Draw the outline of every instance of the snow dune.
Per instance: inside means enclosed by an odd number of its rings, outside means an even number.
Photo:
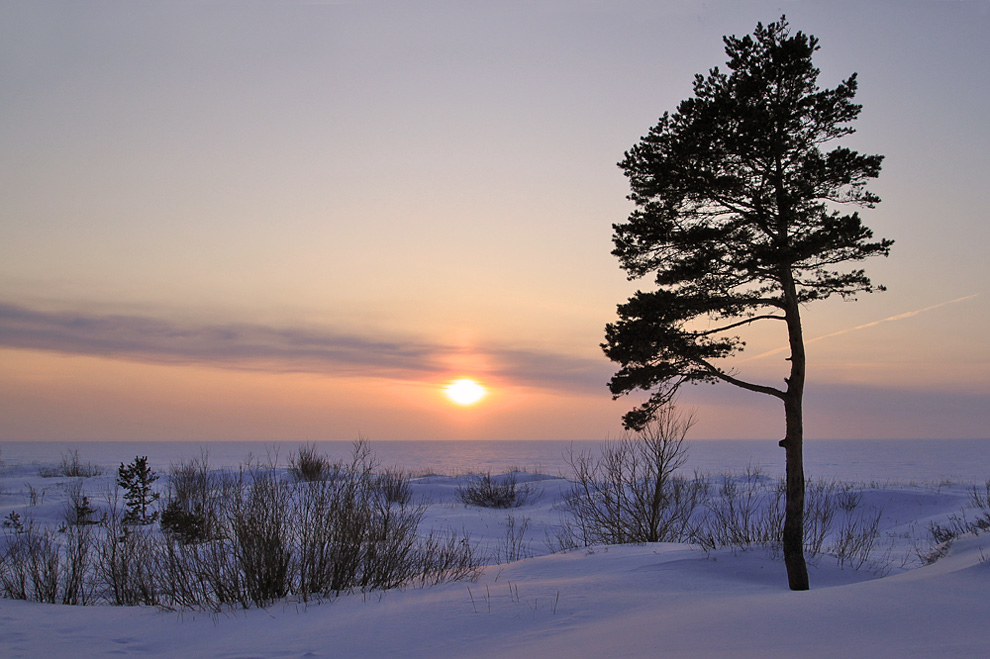
[[[944,558],[931,565],[891,562],[886,576],[844,567],[824,555],[811,567],[812,591],[788,592],[782,563],[763,549],[703,551],[690,545],[666,543],[582,548],[552,555],[541,541],[559,514],[553,507],[566,483],[558,478],[524,475],[540,493],[522,508],[498,511],[462,506],[456,499],[456,489],[465,477],[423,477],[413,482],[416,495],[431,503],[423,526],[468,531],[475,542],[494,550],[505,539],[507,515],[530,520],[524,543],[528,558],[503,565],[488,565],[477,579],[427,587],[412,586],[385,592],[357,593],[306,604],[287,600],[267,609],[233,610],[217,615],[195,611],[173,612],[144,607],[62,606],[0,599],[0,657],[95,657],[116,656],[207,657],[611,657],[990,657],[990,534],[958,538]],[[965,505],[965,486],[863,487],[863,501],[883,508],[884,532],[894,550],[902,553],[926,531],[929,520],[942,520]],[[8,466],[0,482],[0,515],[31,509],[57,518],[63,483],[39,477],[30,466]],[[45,500],[32,508],[21,493],[28,486],[47,493]],[[85,481],[94,494],[113,479],[108,475]]]
[[[211,657],[675,657],[969,657],[990,656],[990,568],[985,537],[957,541],[947,557],[935,564],[884,578],[823,564],[811,570],[816,588],[804,594],[784,589],[781,566],[758,551],[704,553],[678,544],[597,548],[529,559],[509,565],[488,567],[479,581],[364,595],[356,594],[309,606],[290,604],[217,616],[120,607],[71,607],[0,601],[0,654],[7,657],[85,657],[112,656]]]

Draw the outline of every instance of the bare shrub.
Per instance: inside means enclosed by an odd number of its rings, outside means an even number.
[[[371,589],[391,588],[413,578],[420,570],[416,558],[417,532],[424,510],[421,506],[410,506],[411,495],[407,478],[398,472],[375,473],[376,462],[366,442],[360,439],[353,447],[351,462],[346,466],[332,465],[330,478],[300,485],[296,527],[299,531],[299,591],[301,595],[338,593],[350,588]]]
[[[30,590],[25,599],[53,604],[58,602],[60,557],[59,545],[53,531],[36,529],[30,523],[27,531],[18,538],[20,558],[24,561],[18,567],[25,571]]]
[[[266,499],[266,484],[261,484],[255,492],[252,487],[271,474],[259,468],[252,472],[227,473],[207,471],[208,458],[204,452],[200,460],[172,466],[166,507],[162,517],[164,536],[160,542],[157,560],[162,603],[170,607],[191,607],[219,611],[228,606],[250,607],[253,603],[262,605],[276,597],[267,595],[272,581],[277,581],[278,564],[270,572],[258,562],[264,560],[265,548],[261,546],[271,533],[267,526],[273,516],[285,512],[284,507],[269,505],[279,499]],[[276,546],[272,554],[278,554],[280,547]]]
[[[100,527],[86,524],[68,525],[61,534],[37,529],[33,521],[11,516],[3,527],[5,549],[0,555],[0,595],[56,603],[85,604],[97,600],[119,605],[155,605],[170,608],[199,608],[218,612],[229,606],[263,606],[290,594],[304,599],[349,591],[390,588],[408,583],[433,583],[476,575],[481,562],[468,538],[417,535],[425,508],[412,504],[407,476],[397,472],[376,473],[377,464],[366,441],[358,441],[349,464],[333,463],[321,479],[306,482],[284,477],[274,467],[242,469],[238,474],[210,472],[205,459],[171,468],[166,508],[196,517],[196,523],[163,517],[163,534],[149,527],[130,524],[121,504],[120,489],[110,487],[107,493],[107,511]]]
[[[421,505],[411,505],[411,491],[408,478],[400,472],[387,470],[374,474],[372,470],[377,464],[368,453],[360,462],[361,469],[356,471],[364,482],[362,487],[369,512],[361,579],[359,584],[362,589],[383,589],[395,587],[414,578],[421,569],[417,560],[418,529],[426,508]],[[355,458],[360,457],[359,446],[355,446]]]
[[[385,469],[376,475],[374,487],[379,491],[388,503],[407,505],[411,502],[412,494],[410,480],[409,476],[402,471],[390,469]]]
[[[254,473],[252,481],[242,497],[232,502],[231,517],[231,549],[243,577],[246,595],[250,602],[260,606],[285,596],[290,591],[290,577],[289,573],[292,557],[289,529],[291,493],[285,483],[279,480],[274,469],[268,471]]]
[[[295,543],[298,549],[297,571],[299,591],[304,600],[313,594],[322,594],[341,590],[348,587],[357,571],[360,552],[359,530],[363,524],[356,512],[355,505],[357,500],[352,484],[335,479],[334,481],[322,480],[302,484],[297,495],[296,522],[294,526],[296,533]]]
[[[377,464],[366,441],[355,442],[349,464],[330,463],[320,479],[298,482],[294,488],[276,478],[274,471],[254,476],[246,506],[234,511],[230,540],[249,599],[258,605],[292,592],[305,599],[313,595],[337,594],[350,589],[370,590],[394,587],[415,578],[422,570],[419,560],[417,532],[423,513],[423,507],[407,505],[410,497],[403,494],[405,478],[393,473],[384,478],[374,472]]]
[[[528,484],[518,485],[516,472],[508,472],[500,476],[493,476],[489,471],[473,478],[471,483],[458,487],[458,495],[462,502],[467,505],[490,508],[512,508],[522,506],[535,495],[534,489]]]
[[[562,508],[572,519],[572,523],[564,526],[582,544],[678,541],[690,536],[692,515],[705,496],[705,486],[699,481],[675,476],[675,472],[687,460],[685,436],[694,422],[693,417],[682,415],[670,405],[659,409],[654,419],[634,436],[604,443],[597,458],[590,453],[570,454],[567,459],[573,474],[574,486],[567,492]]]
[[[81,462],[78,450],[73,449],[63,452],[59,462],[55,465],[39,467],[39,475],[46,478],[55,477],[74,477],[87,478],[101,475],[103,471],[102,467],[89,463],[85,463]]]
[[[333,470],[333,465],[330,460],[317,451],[315,444],[305,444],[298,449],[295,455],[290,457],[289,472],[298,482],[308,482],[320,480],[327,478]]]
[[[865,513],[855,516],[847,516],[841,524],[828,552],[835,557],[839,566],[849,566],[856,570],[866,567],[871,567],[877,570],[883,570],[886,566],[880,561],[874,559],[874,551],[877,547],[880,536],[880,522],[882,515],[882,510],[876,509],[871,513]]]
[[[294,527],[297,531],[298,565],[297,593],[304,598],[316,594],[330,595],[353,589],[369,590],[389,588],[416,580],[436,582],[459,577],[477,569],[479,562],[469,542],[444,543],[432,534],[423,539],[418,539],[418,529],[425,509],[419,505],[412,505],[408,477],[397,472],[376,473],[377,463],[366,441],[360,440],[354,444],[350,464],[332,466],[329,478],[319,481],[299,484]]]
[[[84,492],[82,480],[77,480],[67,486],[67,499],[64,506],[64,518],[66,526],[71,527],[99,523],[95,516],[97,512]]]
[[[83,605],[88,604],[92,597],[93,584],[90,579],[90,570],[93,557],[94,541],[94,535],[91,526],[73,526],[66,530],[63,537],[64,545],[64,558],[61,573],[62,590],[60,600],[62,604],[71,605]]]
[[[218,539],[197,543],[185,543],[172,536],[166,536],[162,544],[162,550],[159,556],[163,601],[169,606],[179,608],[200,608],[220,612],[224,607],[238,605],[246,608],[251,602],[239,561],[232,551],[228,540]]]
[[[32,507],[44,502],[46,491],[43,487],[40,493],[37,488],[33,487],[29,482],[25,485],[28,495],[28,505]]]
[[[469,536],[458,536],[455,532],[444,537],[432,531],[417,545],[417,577],[423,585],[433,585],[467,578],[474,579],[481,573],[481,560]]]
[[[493,556],[495,563],[508,563],[532,557],[533,554],[529,544],[524,539],[532,520],[528,517],[523,517],[520,521],[512,514],[506,516],[505,525],[505,534],[494,552]]]
[[[338,464],[331,465],[328,479],[302,484],[297,510],[300,556],[300,589],[302,595],[338,593],[355,586],[359,577],[366,547],[366,535],[371,522],[372,513],[368,500],[370,482],[374,461],[366,442],[358,440],[353,447],[351,464],[345,466]]]
[[[698,528],[698,541],[711,548],[726,546],[745,548],[755,545],[765,545],[774,553],[779,553],[783,520],[784,484],[780,479],[772,480],[758,468],[751,466],[739,476],[723,475],[716,495],[711,499],[708,511]],[[838,504],[835,495],[838,487],[833,480],[814,481],[807,482],[804,521],[805,550],[814,555],[820,553],[831,531]]]
[[[578,539],[583,537],[575,523],[574,518],[566,512],[562,512],[560,516],[560,521],[559,525],[553,526],[549,526],[545,529],[544,540],[544,544],[550,553],[556,553],[569,551],[581,546]]]
[[[25,523],[20,517],[14,518],[12,513],[9,517],[11,524],[4,523],[4,540],[5,550],[0,556],[0,590],[5,598],[27,600],[30,591],[29,587],[28,534],[33,531],[33,520],[29,517]]]
[[[806,491],[804,521],[804,541],[805,551],[813,556],[822,553],[825,542],[832,532],[833,524],[838,509],[842,507],[838,494],[841,490],[834,480],[810,480],[806,485]],[[846,525],[846,530],[851,532],[859,527]],[[846,504],[851,503],[845,498]]]
[[[717,495],[712,498],[707,511],[698,526],[696,542],[709,549],[728,546],[743,548],[762,545],[774,556],[780,556],[784,498],[782,482],[770,480],[758,470],[751,467],[741,476],[723,476]],[[829,555],[835,558],[838,565],[884,572],[889,564],[889,553],[878,556],[882,510],[853,514],[860,503],[859,497],[845,497],[850,489],[832,480],[809,480],[806,487],[805,526],[805,550],[812,557]]]
[[[722,475],[716,494],[709,500],[707,513],[695,531],[694,539],[704,546],[712,549],[724,546],[745,548],[755,545],[779,545],[783,518],[783,490],[781,484],[768,478],[757,468],[751,466],[740,476]]]
[[[965,510],[958,514],[950,515],[946,523],[942,524],[932,522],[929,526],[929,547],[923,550],[919,549],[915,551],[923,564],[931,564],[941,558],[947,553],[955,539],[963,535],[970,534],[978,535],[983,532],[990,531],[990,479],[982,486],[975,485],[971,488],[969,501],[972,508],[976,509],[975,517],[971,518]]]
[[[28,497],[28,506],[36,506],[40,503],[45,503],[45,493],[46,491],[43,487],[39,493],[38,489],[29,483],[25,483],[24,487],[27,491]]]
[[[969,524],[971,532],[985,531],[990,530],[990,479],[982,486],[972,486],[970,493],[970,502],[972,507],[979,511],[973,521]]]
[[[416,560],[417,530],[423,515],[423,508],[390,503],[382,496],[376,503],[373,498],[372,509],[365,537],[361,576],[357,585],[363,590],[384,589],[396,587],[415,577],[419,570]]]
[[[849,483],[844,483],[839,486],[839,489],[836,495],[838,504],[841,509],[847,513],[851,513],[861,504],[862,498],[862,492],[855,489],[853,485]]]
[[[231,480],[227,473],[212,471],[209,466],[209,453],[204,450],[199,458],[171,465],[165,495],[165,501],[160,518],[162,530],[184,543],[196,543],[219,537],[220,531],[221,504],[223,500],[224,480]]]
[[[97,559],[95,567],[96,576],[100,586],[102,599],[112,604],[128,606],[142,604],[151,605],[160,604],[155,536],[149,531],[130,525],[120,503],[119,490],[110,486],[106,493],[107,510],[102,523],[102,534],[99,538],[96,548]]]
[[[6,549],[0,556],[0,592],[4,597],[48,603],[73,604],[86,604],[90,602],[93,588],[90,573],[93,541],[91,526],[70,526],[58,535],[50,529],[38,528],[30,517],[27,522],[4,530]]]
[[[219,549],[220,554],[227,555],[220,543],[207,543],[199,544],[183,542],[172,535],[166,535],[163,539],[161,551],[159,555],[159,568],[162,581],[162,599],[166,606],[177,608],[197,608],[220,612],[222,604],[238,600],[224,600],[222,585],[227,582],[227,578],[213,569],[215,564],[205,550],[214,547]]]

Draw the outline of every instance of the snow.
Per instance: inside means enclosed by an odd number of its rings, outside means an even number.
[[[811,592],[789,592],[782,563],[764,548],[704,550],[689,545],[667,543],[580,548],[551,554],[544,541],[549,528],[558,522],[562,478],[523,473],[518,481],[532,485],[534,495],[524,506],[506,511],[463,506],[456,496],[468,477],[432,475],[413,480],[414,496],[429,504],[422,528],[466,532],[488,556],[505,549],[509,514],[518,528],[528,519],[521,549],[530,558],[485,568],[477,580],[346,595],[308,603],[286,600],[265,609],[231,610],[218,614],[196,611],[165,611],[150,607],[66,606],[0,599],[0,657],[98,657],[111,656],[201,657],[649,657],[793,657],[866,656],[873,657],[990,656],[990,535],[959,537],[940,561],[921,566],[915,548],[924,549],[929,521],[944,522],[968,505],[969,484],[857,486],[863,509],[882,509],[884,565],[875,572],[842,568],[829,556],[819,556],[810,567]],[[74,479],[39,477],[37,464],[10,464],[0,469],[0,516],[16,511],[54,525],[61,519],[66,488]],[[95,504],[113,480],[115,465],[105,465],[104,475],[83,480]],[[31,506],[30,489],[38,495]]]

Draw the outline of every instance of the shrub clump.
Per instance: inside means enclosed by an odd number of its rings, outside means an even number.
[[[587,453],[569,456],[574,484],[565,497],[563,508],[565,520],[558,542],[564,547],[577,545],[681,541],[690,538],[692,515],[706,492],[704,484],[700,479],[690,480],[674,474],[685,463],[687,455],[685,436],[694,422],[692,416],[682,416],[671,406],[660,408],[655,418],[634,436],[603,444],[599,458]]]
[[[39,467],[39,475],[45,478],[66,477],[71,477],[86,478],[98,476],[103,473],[103,469],[100,467],[91,463],[83,463],[80,459],[78,450],[70,450],[62,453],[59,463],[55,465],[45,466]]]
[[[96,517],[97,511],[92,505],[88,496],[84,493],[82,480],[78,480],[67,486],[67,498],[64,509],[65,526],[81,526],[100,523]]]
[[[199,458],[171,466],[165,493],[165,503],[162,510],[160,523],[162,530],[183,544],[204,542],[219,537],[222,504],[225,486],[230,479],[225,474],[210,470],[208,452],[204,450]]]
[[[932,564],[947,554],[953,542],[960,536],[970,534],[978,535],[981,533],[990,531],[990,479],[982,486],[973,486],[970,492],[969,503],[977,512],[973,518],[965,513],[950,515],[946,523],[942,524],[932,522],[929,526],[929,539],[930,546],[927,551],[918,551],[918,555],[923,564]]]
[[[466,505],[490,508],[513,508],[522,506],[536,496],[531,484],[518,484],[516,472],[511,471],[499,476],[492,476],[491,472],[486,472],[474,478],[472,482],[464,486],[458,488],[458,495],[461,501]]]
[[[765,547],[775,556],[781,555],[785,484],[750,466],[741,476],[723,475],[719,480],[696,474],[690,479],[675,473],[686,461],[685,437],[693,419],[679,415],[672,406],[660,408],[656,416],[638,435],[603,444],[599,457],[587,453],[569,456],[574,483],[563,499],[561,524],[552,535],[548,531],[547,544],[553,552],[583,545],[655,542],[692,542],[709,551],[722,547]],[[865,567],[881,573],[887,569],[891,557],[879,550],[881,510],[858,511],[862,498],[833,481],[807,481],[804,526],[805,549],[811,556],[831,555],[840,566]]]
[[[108,491],[108,510],[100,524],[71,526],[60,533],[39,530],[31,519],[9,516],[3,528],[5,550],[0,553],[0,595],[43,602],[135,604],[220,611],[227,607],[264,606],[289,595],[304,600],[352,591],[390,588],[411,582],[432,583],[475,576],[482,560],[468,539],[453,534],[418,536],[425,507],[411,504],[408,477],[399,472],[380,472],[366,442],[357,442],[350,463],[332,463],[326,477],[309,482],[288,478],[274,467],[248,467],[232,473],[209,470],[205,453],[201,460],[171,468],[160,532],[150,526],[129,523],[129,502],[121,507],[117,488]]]
[[[314,444],[307,444],[298,448],[295,455],[290,457],[289,472],[298,482],[309,482],[321,480],[328,478],[338,465],[334,465],[329,459],[319,453]]]

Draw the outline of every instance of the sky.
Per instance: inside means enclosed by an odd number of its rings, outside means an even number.
[[[603,439],[621,435],[621,415],[641,399],[612,400],[605,386],[614,369],[598,347],[616,306],[647,282],[628,282],[611,254],[611,224],[624,221],[632,207],[618,160],[661,116],[691,94],[692,76],[724,63],[723,34],[743,35],[785,13],[793,28],[819,37],[820,85],[830,88],[856,71],[863,112],[845,146],[886,157],[873,189],[884,201],[862,215],[877,236],[896,240],[890,257],[864,264],[873,281],[889,288],[851,303],[833,299],[804,309],[809,360],[804,429],[808,438],[990,437],[990,313],[987,216],[990,2],[535,1],[383,1],[377,2],[2,2],[0,10],[0,440],[258,440]],[[783,410],[776,399],[720,385],[685,389],[679,404],[696,415],[694,438],[772,439],[783,436]],[[735,368],[750,380],[778,385],[786,370],[779,327],[752,331]],[[476,405],[456,406],[443,391],[456,378],[473,378],[489,393]]]

